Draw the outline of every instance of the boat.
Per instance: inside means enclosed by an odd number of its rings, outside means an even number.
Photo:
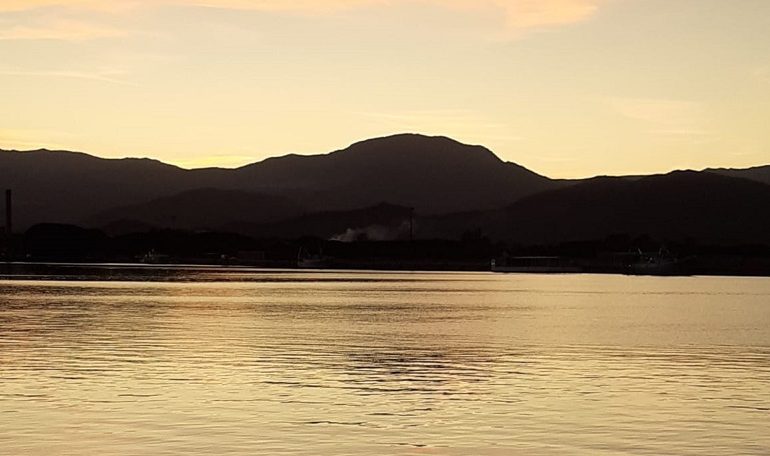
[[[505,273],[577,273],[582,272],[582,269],[573,259],[555,256],[525,256],[511,257],[506,255],[499,261],[493,259],[491,262],[491,271]]]
[[[678,260],[666,248],[662,248],[656,253],[645,253],[638,249],[636,260],[628,265],[628,274],[635,275],[678,275]]]
[[[168,263],[170,259],[170,255],[161,254],[157,253],[153,248],[141,258],[140,262],[147,264],[157,264]]]
[[[297,264],[297,268],[308,269],[323,269],[332,267],[334,263],[334,258],[329,256],[325,256],[322,249],[316,254],[312,254],[303,248],[300,248],[298,253]]]

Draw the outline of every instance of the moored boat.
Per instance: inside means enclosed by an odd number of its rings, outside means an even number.
[[[334,263],[334,258],[324,255],[322,249],[316,254],[311,254],[301,247],[298,252],[297,265],[298,268],[309,269],[323,269],[332,267]]]
[[[632,275],[675,275],[679,274],[678,267],[678,260],[666,248],[662,248],[656,253],[645,253],[639,250],[637,259],[628,265],[628,273]]]

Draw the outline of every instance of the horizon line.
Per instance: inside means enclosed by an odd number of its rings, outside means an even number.
[[[300,157],[310,157],[325,156],[346,150],[355,145],[366,142],[402,136],[414,136],[433,139],[447,139],[463,146],[476,147],[482,147],[490,152],[503,163],[509,163],[520,166],[529,171],[552,180],[582,180],[603,177],[642,177],[668,174],[679,171],[691,171],[702,172],[712,170],[748,170],[770,166],[770,162],[743,167],[732,167],[713,165],[707,165],[702,168],[670,168],[666,170],[649,172],[638,172],[623,174],[602,173],[577,177],[552,177],[535,170],[518,162],[502,160],[493,150],[482,144],[476,144],[466,143],[446,135],[435,135],[413,132],[403,132],[365,138],[351,142],[347,146],[326,152],[304,153],[290,152],[279,155],[273,155],[252,161],[248,161],[242,165],[230,166],[187,166],[170,161],[166,161],[150,156],[137,156],[107,157],[80,150],[47,146],[30,149],[6,149],[0,146],[0,152],[13,153],[24,153],[45,152],[79,154],[102,160],[118,161],[123,160],[149,160],[186,171],[211,170],[215,169],[222,170],[236,170],[261,163],[270,160],[295,156]],[[242,158],[249,159],[246,155]]]

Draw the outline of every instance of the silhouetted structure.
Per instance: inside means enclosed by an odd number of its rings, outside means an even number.
[[[13,228],[12,197],[12,190],[8,188],[5,192],[5,224],[3,228],[2,235],[0,235],[0,257],[6,261],[11,261],[13,254]]]
[[[6,207],[5,215],[6,213],[5,222],[5,234],[9,239],[12,235],[13,231],[12,216],[12,190],[8,188],[5,192],[5,209]]]
[[[410,241],[414,241],[414,208],[410,208],[409,215],[409,239]]]

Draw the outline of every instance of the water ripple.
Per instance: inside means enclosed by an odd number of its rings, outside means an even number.
[[[559,277],[479,274],[303,272],[215,269],[138,269],[109,265],[85,274],[83,266],[71,265],[60,271],[51,266],[46,277],[21,272],[0,283],[0,446],[3,454],[227,454],[360,455],[405,454],[488,455],[519,454],[770,455],[770,305],[770,281],[761,279],[696,278],[666,279],[579,275]]]

